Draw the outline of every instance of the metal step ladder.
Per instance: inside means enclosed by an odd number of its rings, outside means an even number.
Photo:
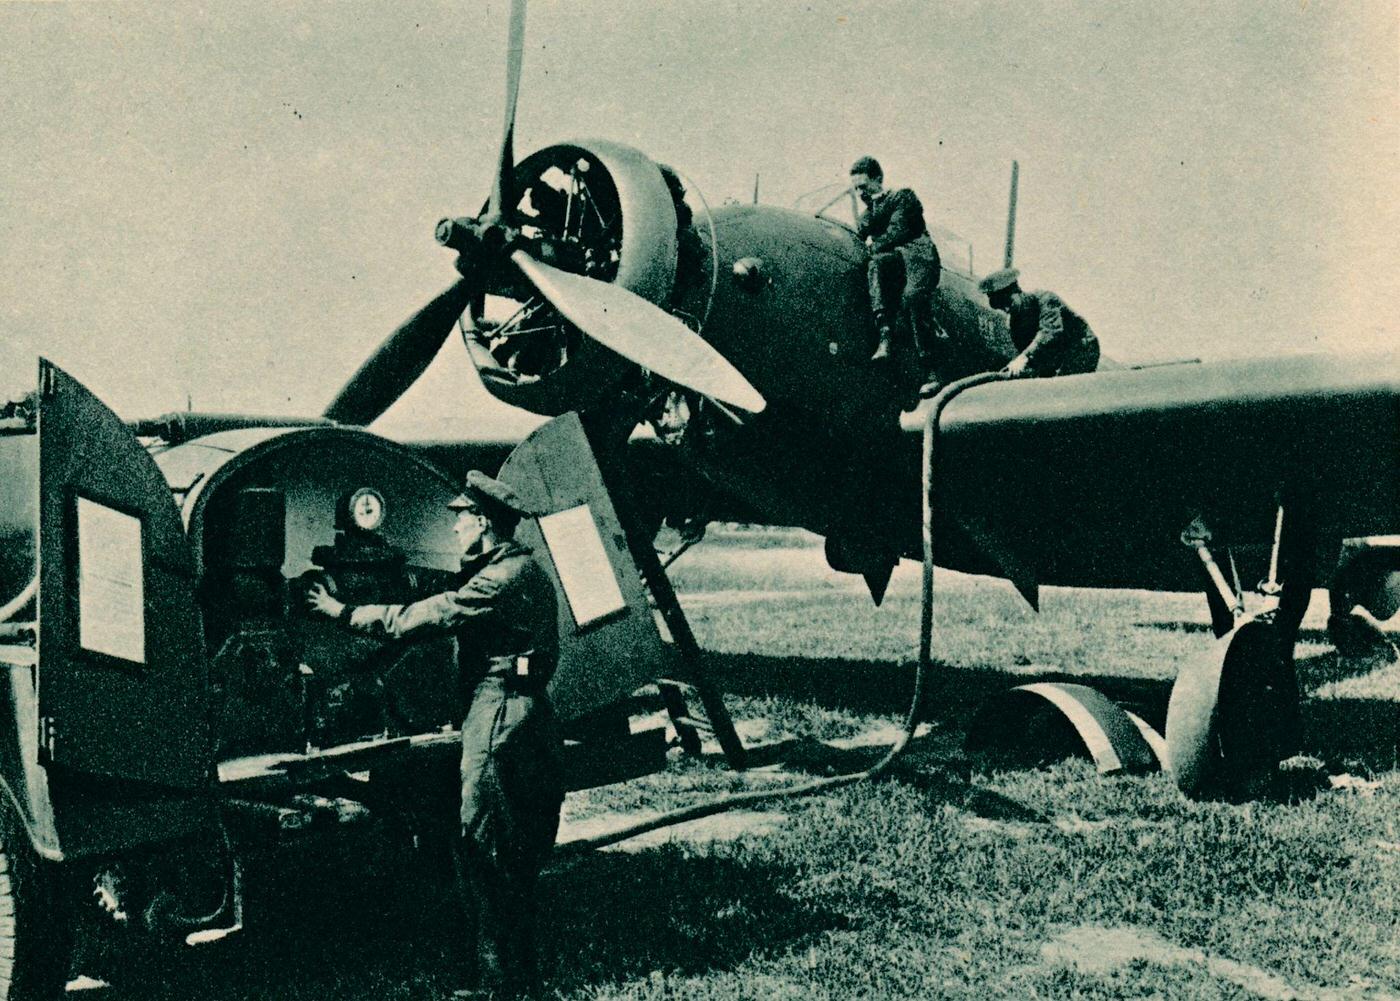
[[[670,581],[650,540],[636,538],[625,519],[629,545],[656,614],[663,635],[675,648],[686,675],[685,679],[657,679],[657,685],[664,707],[671,719],[682,748],[687,754],[698,755],[702,752],[701,732],[717,740],[729,767],[742,771],[746,764],[746,753],[721,694],[705,673],[703,655]],[[699,698],[704,715],[698,716],[691,710],[687,689]]]

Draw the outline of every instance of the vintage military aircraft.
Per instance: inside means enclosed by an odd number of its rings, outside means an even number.
[[[559,588],[564,657],[553,690],[565,716],[606,736],[618,721],[607,707],[659,673],[656,662],[694,645],[650,542],[662,519],[690,525],[716,519],[799,526],[823,535],[832,567],[864,575],[877,602],[900,558],[1008,578],[1033,605],[1041,585],[1205,590],[1221,648],[1180,673],[1168,718],[1169,759],[1185,789],[1248,785],[1297,745],[1292,643],[1312,588],[1329,583],[1342,540],[1383,535],[1400,525],[1400,359],[1294,358],[1120,369],[1050,380],[987,379],[1012,353],[1004,319],[979,296],[971,269],[946,266],[931,314],[944,335],[945,392],[913,407],[910,372],[869,363],[875,336],[864,276],[867,251],[850,227],[832,218],[757,204],[690,208],[677,174],[633,149],[598,139],[557,144],[514,162],[513,135],[523,47],[524,3],[512,5],[506,114],[492,193],[480,214],[441,222],[436,239],[456,253],[457,280],[380,344],[317,419],[178,413],[126,425],[59,368],[42,362],[33,411],[0,420],[0,655],[10,669],[3,698],[16,725],[0,729],[0,999],[53,997],[68,972],[74,897],[96,899],[107,931],[211,938],[239,925],[242,847],[351,823],[382,810],[413,821],[442,795],[411,783],[426,757],[452,768],[459,692],[434,667],[450,661],[440,648],[390,652],[297,614],[300,576],[331,578],[350,601],[387,600],[439,587],[453,567],[447,500],[465,467],[496,469],[544,514],[529,523]],[[486,388],[504,402],[553,418],[523,442],[390,442],[364,430],[411,385],[458,327]],[[1083,730],[1123,737],[1112,705],[1066,688],[1038,690]],[[1248,611],[1242,581],[1258,578],[1265,608]],[[616,778],[598,763],[582,782]],[[647,591],[672,641],[662,643]]]
[[[465,343],[489,392],[538,415],[580,412],[598,449],[614,447],[641,421],[659,431],[607,464],[609,482],[643,521],[724,519],[801,526],[823,535],[832,568],[863,574],[877,602],[898,559],[921,555],[920,497],[933,490],[939,565],[1009,578],[1034,605],[1039,584],[1179,590],[1203,586],[1227,653],[1200,677],[1183,676],[1172,733],[1184,786],[1198,784],[1197,766],[1219,717],[1272,698],[1266,717],[1278,722],[1293,716],[1291,644],[1313,586],[1328,584],[1341,540],[1392,531],[1399,518],[1400,359],[1287,358],[1114,370],[1054,380],[968,386],[909,412],[909,377],[868,362],[874,332],[863,275],[867,252],[849,228],[832,219],[754,204],[690,210],[674,171],[614,142],[586,141],[550,146],[514,164],[512,146],[523,27],[523,3],[513,8],[504,135],[491,199],[480,216],[440,223],[438,241],[457,251],[462,278],[381,344],[324,413],[339,423],[367,424],[378,416],[425,368],[465,312]],[[1000,367],[1012,351],[1003,315],[988,308],[969,272],[945,266],[933,306],[947,381]],[[1248,551],[1270,609],[1263,617],[1246,613],[1240,566]],[[921,488],[921,432],[936,411],[939,442],[933,481]],[[1251,750],[1230,752],[1276,760],[1291,738],[1259,739],[1259,725],[1247,722]],[[515,311],[499,326],[480,322],[487,294],[510,299]],[[488,457],[462,444],[458,464],[481,464]],[[1239,675],[1260,688],[1244,697],[1232,688]],[[1213,554],[1227,554],[1234,574],[1227,580]]]

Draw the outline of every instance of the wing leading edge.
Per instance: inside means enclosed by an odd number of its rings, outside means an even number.
[[[1270,544],[1279,497],[1321,541],[1380,534],[1400,528],[1400,353],[1368,358],[1309,356],[1114,371],[1042,380],[1018,380],[971,388],[950,402],[941,419],[936,455],[935,499],[941,523],[953,522],[992,561],[1040,584],[1185,590],[1199,587],[1198,561],[1181,541],[1181,532],[1197,518],[1209,528],[1218,546],[1245,547]],[[922,433],[924,412],[905,415],[905,432]]]

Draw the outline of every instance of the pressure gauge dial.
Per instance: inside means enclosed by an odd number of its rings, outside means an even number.
[[[358,528],[365,531],[375,531],[382,523],[386,504],[381,494],[375,488],[359,488],[350,496],[348,504],[351,521]]]

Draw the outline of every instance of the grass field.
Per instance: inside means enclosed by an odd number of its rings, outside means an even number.
[[[1400,783],[1397,762],[1400,668],[1337,659],[1321,633],[1325,607],[1310,611],[1298,652],[1310,752],[1324,761],[1337,786],[1297,803],[1192,803],[1163,775],[1101,779],[1086,760],[998,771],[962,754],[963,733],[986,695],[1033,678],[1064,674],[1095,681],[1160,727],[1171,677],[1186,657],[1208,655],[1213,648],[1200,596],[1048,590],[1036,617],[1006,584],[940,575],[935,644],[938,667],[926,709],[929,728],[887,778],[563,860],[548,872],[542,959],[550,995],[566,999],[973,998],[1400,998]],[[800,536],[744,532],[707,542],[677,562],[672,574],[714,675],[751,745],[776,747],[776,764],[736,775],[715,758],[675,759],[665,774],[570,796],[565,821],[579,825],[661,810],[719,794],[869,765],[881,751],[852,738],[901,721],[912,689],[918,618],[918,567],[901,567],[883,607],[875,610],[858,580],[826,572],[819,547]],[[250,866],[248,927],[240,937],[184,955],[139,990],[139,997],[323,1001],[443,998],[454,988],[460,942],[447,883],[383,857],[348,865],[330,849],[325,858]]]

